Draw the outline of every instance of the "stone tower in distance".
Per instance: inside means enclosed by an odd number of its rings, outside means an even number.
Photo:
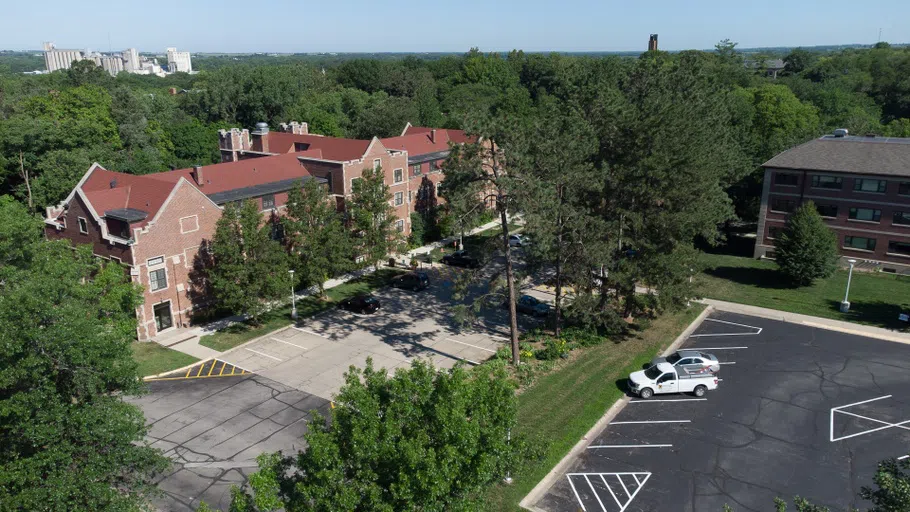
[[[658,34],[651,34],[649,40],[648,47],[648,51],[657,51],[658,49]]]

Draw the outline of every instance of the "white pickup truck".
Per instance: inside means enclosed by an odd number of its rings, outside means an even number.
[[[688,374],[682,369],[679,374],[676,367],[664,362],[651,367],[646,370],[634,372],[629,376],[630,389],[644,399],[651,398],[654,394],[677,393],[693,393],[698,397],[703,397],[708,390],[715,390],[718,386],[718,378],[712,374],[698,373]]]

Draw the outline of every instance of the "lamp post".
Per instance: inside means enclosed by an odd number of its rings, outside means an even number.
[[[850,266],[849,267],[848,280],[846,286],[845,296],[842,302],[840,307],[840,311],[844,313],[848,312],[850,308],[850,302],[848,301],[849,293],[850,286],[852,277],[852,273],[856,260],[854,259],[849,259],[848,262]]]
[[[294,272],[296,272],[292,269],[288,271],[290,276],[291,282],[291,294],[292,302],[291,319],[296,321],[298,317],[296,307],[296,296],[294,288]]]

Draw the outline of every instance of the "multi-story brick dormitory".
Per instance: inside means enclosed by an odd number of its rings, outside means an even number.
[[[888,272],[910,274],[910,139],[867,136],[849,136],[846,130],[837,130],[834,135],[827,135],[787,150],[765,163],[764,184],[759,218],[755,257],[773,257],[776,234],[784,227],[787,215],[805,201],[813,201],[828,225],[837,233],[840,252],[844,259],[856,259],[860,268],[877,269]]]
[[[262,124],[252,133],[237,129],[221,132],[222,163],[139,176],[108,170],[94,163],[63,202],[47,208],[45,231],[48,239],[68,239],[77,244],[91,244],[96,256],[118,261],[128,268],[132,280],[144,287],[144,303],[137,311],[139,340],[145,340],[171,328],[189,326],[192,312],[210,301],[194,275],[200,263],[208,257],[204,247],[211,239],[225,203],[254,198],[266,214],[281,215],[290,189],[301,181],[314,179],[328,187],[343,211],[353,183],[367,167],[382,167],[391,193],[399,230],[406,235],[410,232],[409,214],[417,208],[416,193],[420,188],[435,196],[436,189],[425,184],[440,182],[439,165],[448,153],[448,142],[464,142],[464,134],[458,131],[406,127],[402,136],[389,139],[389,146],[376,137],[371,140],[343,139],[306,134],[306,123],[281,125],[288,132],[271,132]],[[408,150],[420,151],[413,160]]]

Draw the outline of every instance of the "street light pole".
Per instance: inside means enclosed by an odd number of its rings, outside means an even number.
[[[840,311],[844,313],[848,312],[850,308],[850,302],[848,301],[849,293],[850,286],[852,278],[852,273],[856,260],[854,259],[848,259],[849,266],[848,279],[846,286],[845,295],[840,307]]]
[[[288,271],[291,279],[291,294],[292,302],[291,319],[296,321],[298,317],[296,307],[296,296],[294,288],[294,270],[292,269]]]

